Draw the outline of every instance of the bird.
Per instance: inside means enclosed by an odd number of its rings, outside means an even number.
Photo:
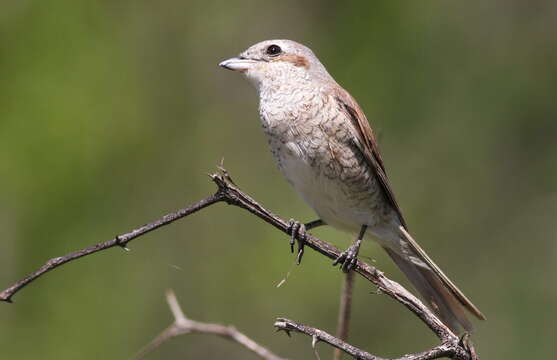
[[[354,98],[336,82],[310,48],[291,40],[265,40],[251,46],[237,56],[221,61],[218,66],[244,74],[255,87],[259,96],[259,113],[263,130],[279,169],[301,198],[315,211],[319,218],[305,225],[290,219],[291,243],[292,252],[295,238],[302,239],[306,231],[319,226],[328,225],[356,236],[353,244],[340,254],[333,264],[347,272],[354,268],[362,241],[370,238],[376,240],[410,281],[433,312],[455,333],[462,331],[471,332],[473,327],[467,316],[467,311],[483,321],[486,317],[441,270],[412,237],[390,184],[374,133],[363,111]],[[303,253],[303,242],[299,246],[298,263]]]

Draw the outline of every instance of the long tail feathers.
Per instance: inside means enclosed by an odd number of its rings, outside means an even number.
[[[428,256],[425,252],[409,234],[405,229],[401,227],[401,231],[405,241],[411,251],[411,254],[400,253],[390,248],[383,246],[389,255],[408,278],[430,307],[450,329],[456,333],[460,333],[460,326],[470,333],[474,328],[466,316],[466,309],[480,319],[485,320],[485,316],[478,309],[450,280]],[[411,257],[421,260],[419,264],[412,260]]]

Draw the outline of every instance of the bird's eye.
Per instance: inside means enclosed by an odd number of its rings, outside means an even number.
[[[275,56],[281,53],[282,51],[282,49],[277,45],[273,45],[275,44],[271,45],[267,48],[266,53],[271,56]]]

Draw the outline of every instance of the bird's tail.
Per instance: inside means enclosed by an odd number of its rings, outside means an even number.
[[[403,227],[400,228],[405,246],[401,251],[396,250],[390,247],[384,246],[385,250],[407,277],[429,306],[452,331],[458,334],[461,327],[470,332],[474,329],[466,314],[466,309],[480,319],[485,321],[485,317],[478,309],[450,280],[431,259]]]

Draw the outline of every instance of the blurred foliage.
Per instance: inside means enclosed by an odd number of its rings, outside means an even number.
[[[220,70],[215,64],[266,38],[290,38],[311,46],[338,81],[358,99],[378,132],[390,177],[414,235],[488,317],[488,322],[478,322],[475,340],[483,359],[552,358],[555,348],[553,335],[557,330],[557,291],[555,287],[557,248],[555,221],[557,210],[557,2],[549,1],[490,0],[483,2],[303,1],[166,1],[126,0],[114,1],[24,0],[0,3],[0,282],[4,288],[43,263],[46,259],[99,242],[204,197],[215,189],[206,176],[225,155],[225,165],[242,188],[283,217],[310,221],[314,216],[277,172],[259,125],[255,90],[237,74]],[[51,273],[16,295],[14,305],[0,304],[0,348],[5,359],[127,359],[172,321],[164,299],[164,289],[174,288],[187,314],[196,320],[232,324],[277,353],[290,358],[313,358],[308,337],[275,335],[272,325],[274,317],[285,316],[334,332],[341,275],[325,258],[308,252],[301,267],[294,267],[285,236],[240,210],[219,205],[133,242],[130,254],[115,249],[76,261]],[[367,282],[357,281],[351,343],[386,357],[421,350],[437,341],[422,324],[399,305],[374,291]],[[255,359],[244,350],[219,338],[194,335],[172,341],[149,355],[149,359],[208,358]],[[397,279],[405,280],[378,248],[370,243],[363,247],[363,256]],[[314,233],[344,248],[351,236],[321,228]],[[292,268],[292,275],[281,288],[274,287]],[[323,357],[331,352],[325,345],[318,345]]]

